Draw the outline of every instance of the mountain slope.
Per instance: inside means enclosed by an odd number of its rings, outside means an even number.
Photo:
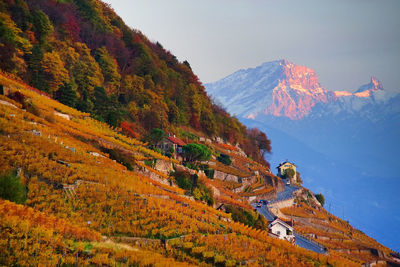
[[[262,65],[253,69],[241,70],[233,74],[214,83],[206,85],[208,92],[222,102],[228,109],[228,111],[243,117],[248,117],[255,118],[259,113],[270,114],[276,116],[286,116],[292,119],[298,119],[304,117],[315,104],[321,102],[327,102],[332,96],[326,89],[322,88],[318,81],[317,77],[313,70],[302,66],[298,66],[285,60],[280,60],[262,64]]]
[[[374,78],[353,93],[345,91],[328,91],[321,87],[312,70],[305,67],[296,67],[286,61],[274,61],[253,69],[239,71],[215,83],[206,85],[207,91],[224,105],[228,111],[239,116],[242,122],[251,127],[258,127],[272,137],[273,152],[270,160],[273,166],[287,158],[301,165],[301,171],[305,176],[305,185],[315,191],[322,191],[326,193],[328,202],[347,210],[349,218],[366,231],[395,248],[399,248],[399,243],[390,233],[381,230],[375,225],[384,225],[383,221],[379,219],[384,217],[394,225],[400,221],[392,212],[398,212],[399,201],[393,188],[399,186],[398,165],[400,144],[397,139],[400,133],[400,94],[386,92],[381,82]],[[225,93],[232,86],[239,95],[248,94],[243,105],[238,97],[232,96],[225,98]],[[284,70],[292,68],[302,71],[294,75]],[[358,196],[351,201],[345,201],[347,195]],[[240,88],[231,83],[240,79]],[[253,86],[262,80],[262,87]],[[375,195],[374,201],[368,199],[370,195]],[[374,216],[367,215],[373,208]],[[337,207],[336,215],[342,215]],[[308,79],[309,72],[312,78]],[[356,201],[359,206],[353,205]]]
[[[187,61],[180,62],[158,42],[153,43],[139,31],[129,28],[110,6],[98,0],[72,0],[62,1],[40,0],[20,0],[16,1],[1,1],[0,6],[0,70],[46,93],[65,104],[91,114],[92,117],[116,127],[125,122],[132,130],[133,136],[144,139],[149,131],[154,128],[161,128],[175,133],[180,125],[188,126],[209,136],[218,135],[232,143],[238,143],[260,162],[264,161],[257,153],[249,151],[256,151],[248,137],[246,128],[211,101],[197,77],[192,71]]]
[[[378,259],[387,260],[390,250],[362,235],[361,246],[387,254],[365,256],[354,253],[350,257],[333,249],[328,255],[318,255],[269,236],[264,219],[251,208],[248,200],[257,200],[264,196],[273,198],[282,182],[270,172],[266,162],[261,158],[260,148],[268,152],[269,142],[265,135],[256,130],[248,131],[239,121],[211,102],[197,78],[191,71],[188,61],[181,63],[158,43],[152,43],[140,32],[129,29],[108,5],[96,0],[34,1],[17,0],[0,2],[1,68],[6,74],[0,74],[0,157],[2,189],[7,188],[7,183],[18,187],[24,207],[1,200],[1,249],[0,264],[13,263],[43,265],[69,264],[82,265],[184,265],[282,265],[287,266],[316,265],[352,266]],[[212,156],[208,162],[185,162],[172,157],[176,149],[159,154],[157,144],[150,145],[137,139],[147,137],[149,131],[158,127],[177,135],[196,147],[206,147]],[[340,224],[334,217],[318,206],[318,212]],[[27,86],[21,80],[36,87]],[[68,105],[61,104],[52,97]]]
[[[309,116],[320,116],[322,112],[334,115],[343,112],[348,114],[357,113],[357,116],[363,114],[362,109],[366,112],[368,110],[367,105],[382,105],[392,98],[394,94],[384,91],[382,83],[374,77],[372,77],[370,83],[361,86],[354,94],[346,91],[329,91],[322,87],[313,69],[296,65],[285,60],[279,60],[265,63],[255,68],[244,70],[240,70],[214,83],[206,84],[207,91],[218,100],[226,106],[228,111],[241,117],[256,119],[258,116],[269,115],[276,117],[287,117],[293,120],[299,120]],[[319,109],[313,108],[317,105],[323,107]]]
[[[54,262],[83,265],[96,264],[108,266],[130,264],[146,265],[156,263],[163,265],[186,265],[223,264],[229,266],[262,264],[260,265],[282,264],[292,266],[314,264],[345,266],[356,266],[360,261],[359,257],[349,259],[334,251],[329,255],[320,255],[292,246],[288,242],[270,238],[264,226],[257,229],[231,220],[231,215],[186,196],[183,190],[174,186],[174,179],[165,177],[160,180],[170,181],[164,184],[142,169],[150,170],[153,174],[160,173],[146,165],[139,164],[145,160],[177,162],[147,148],[139,141],[125,136],[104,124],[89,118],[88,114],[72,109],[36,92],[22,84],[0,75],[1,84],[7,84],[9,97],[19,95],[22,103],[1,95],[0,108],[0,164],[3,171],[18,170],[15,176],[28,190],[25,207],[0,200],[1,223],[8,223],[0,234],[2,255],[0,262],[5,264],[11,261],[21,263],[33,260],[39,264],[50,265]],[[112,158],[112,154],[101,152],[106,148],[131,154],[135,162],[135,167],[132,171]],[[13,246],[8,245],[10,240],[35,254],[14,253]],[[34,245],[29,242],[50,245],[44,250],[34,252]],[[100,234],[106,238],[105,242],[98,241]],[[23,223],[17,223],[21,216],[25,216]],[[18,237],[27,232],[23,240]],[[22,105],[28,105],[26,110],[22,109]],[[382,247],[377,243],[373,246]]]
[[[208,92],[224,105],[228,111],[242,118],[250,118],[261,122],[292,135],[316,150],[338,160],[350,162],[358,167],[365,168],[376,175],[380,173],[379,167],[387,163],[390,167],[386,170],[388,175],[395,174],[394,162],[397,158],[398,142],[394,142],[395,136],[399,134],[400,115],[400,107],[398,103],[400,94],[395,94],[385,91],[380,81],[373,77],[369,83],[360,87],[355,93],[344,91],[329,91],[321,87],[315,73],[312,69],[296,65],[285,60],[281,60],[262,64],[257,68],[239,71],[215,83],[206,85]],[[356,162],[352,162],[355,158],[369,163],[362,166]],[[346,147],[352,147],[351,151],[346,151]]]

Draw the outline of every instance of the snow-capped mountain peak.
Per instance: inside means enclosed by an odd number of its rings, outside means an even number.
[[[245,117],[254,117],[261,113],[270,114],[277,116],[286,116],[292,119],[299,119],[305,116],[314,105],[319,102],[327,102],[331,96],[326,89],[321,86],[313,69],[304,66],[300,66],[285,60],[277,60],[279,61],[267,62],[257,67],[238,71],[214,83],[205,85],[209,93],[221,101],[228,109],[232,113]]]
[[[329,91],[320,85],[317,76],[313,69],[305,66],[297,65],[286,60],[276,60],[278,61],[267,62],[255,68],[251,68],[244,70],[240,70],[214,83],[206,84],[207,91],[224,105],[230,113],[235,114],[241,117],[254,119],[263,115],[271,115],[277,117],[287,117],[293,120],[298,120],[310,115],[317,105],[318,113],[324,112],[332,112],[336,114],[344,112],[351,114],[358,112],[367,105],[385,102],[393,96],[385,91],[381,82],[376,77],[371,77],[370,82],[362,86],[354,93],[346,91]]]
[[[382,83],[376,78],[376,77],[372,76],[370,82],[370,83],[363,85],[355,92],[357,93],[361,93],[367,91],[375,91],[384,90]]]

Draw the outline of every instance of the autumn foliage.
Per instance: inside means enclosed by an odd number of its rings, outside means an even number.
[[[153,128],[159,128],[172,130],[181,125],[189,126],[209,136],[217,135],[234,144],[238,143],[251,154],[254,159],[261,162],[263,158],[258,151],[257,145],[240,122],[210,100],[197,76],[193,73],[187,61],[181,62],[158,42],[152,42],[139,31],[128,27],[110,6],[98,0],[84,0],[78,1],[23,0],[19,1],[7,1],[0,5],[0,30],[3,34],[0,38],[0,70],[13,75],[25,83],[68,105],[86,113],[99,120],[118,127],[121,123],[135,124],[134,130],[130,127],[124,127],[124,131],[135,137],[143,136]]]
[[[176,168],[181,162],[156,150],[157,142],[150,148],[143,139],[154,128],[167,132],[179,133],[181,129],[193,129],[186,154],[187,160],[198,167],[207,161],[213,169],[244,178],[256,177],[247,194],[267,193],[271,190],[260,177],[269,175],[269,167],[263,156],[271,150],[270,141],[265,134],[256,129],[249,130],[209,98],[197,76],[193,73],[188,62],[180,62],[159,43],[152,42],[138,30],[132,30],[115,13],[110,6],[98,0],[75,0],[61,1],[39,0],[12,0],[0,3],[0,81],[4,94],[0,96],[0,176],[18,171],[19,182],[27,191],[21,205],[0,199],[0,265],[81,266],[158,266],[218,265],[223,266],[249,265],[314,266],[319,265],[352,266],[361,263],[355,259],[350,259],[334,252],[328,255],[320,255],[294,246],[287,242],[270,238],[261,219],[247,225],[233,220],[233,216],[213,207],[212,195],[215,189],[221,193],[214,200],[241,210],[251,209],[248,202],[232,191],[239,187],[239,182],[225,183],[201,177],[191,193],[176,186],[177,182],[168,171],[157,170],[153,165],[160,163]],[[219,136],[228,144],[208,145],[197,142],[200,136],[207,139]],[[215,160],[222,153],[232,161],[227,165]],[[296,210],[298,216],[314,210]]]
[[[111,160],[100,148],[104,146],[122,151],[135,157],[155,157],[160,160],[172,160],[145,147],[140,141],[121,134],[121,128],[114,129],[105,124],[89,118],[87,114],[72,109],[46,97],[39,95],[21,86],[19,91],[40,110],[39,115],[8,105],[0,104],[0,168],[6,172],[20,168],[20,176],[28,191],[26,206],[21,206],[5,201],[0,202],[1,228],[9,230],[1,232],[1,243],[4,257],[0,258],[2,264],[8,265],[11,261],[24,265],[31,259],[37,264],[54,265],[58,263],[85,265],[93,264],[110,265],[125,263],[140,265],[163,263],[176,266],[188,263],[196,265],[208,263],[231,266],[243,262],[254,265],[271,263],[282,264],[306,264],[311,261],[322,264],[350,265],[354,263],[338,256],[319,255],[294,247],[288,243],[270,238],[265,230],[251,227],[232,221],[231,215],[183,195],[183,190],[167,184],[168,176],[155,180],[139,171],[144,164],[138,161],[137,169],[129,172],[125,166]],[[135,237],[136,243],[125,246],[114,239],[128,240]],[[25,249],[26,253],[15,254],[13,248]],[[158,245],[154,246],[147,240],[156,240]],[[8,102],[8,97],[3,97],[4,101]],[[136,248],[138,241],[141,249]]]

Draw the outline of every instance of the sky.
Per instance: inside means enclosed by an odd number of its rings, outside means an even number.
[[[370,81],[370,77],[374,76],[381,80],[386,90],[400,92],[400,74],[399,70],[400,54],[400,0],[305,0],[301,1],[287,0],[115,0],[104,0],[120,15],[128,26],[141,31],[151,40],[160,42],[164,48],[172,52],[180,61],[187,60],[195,73],[203,83],[216,81],[238,70],[257,66],[264,62],[282,59],[286,59],[296,64],[313,68],[317,74],[322,85],[329,90],[343,90],[354,91]]]

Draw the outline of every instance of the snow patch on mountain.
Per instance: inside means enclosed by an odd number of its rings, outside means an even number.
[[[344,113],[349,114],[355,114],[363,111],[368,107],[379,105],[383,105],[396,94],[385,91],[381,82],[377,78],[372,77],[369,83],[362,86],[354,93],[346,91],[329,91],[322,87],[313,69],[303,66],[299,66],[284,59],[265,63],[257,67],[238,71],[214,83],[206,84],[205,86],[208,92],[225,106],[229,112],[243,118],[250,118],[254,119],[259,116],[270,115],[277,117],[287,117],[293,120],[298,120],[308,116],[312,116],[314,112],[323,113],[340,114]]]

